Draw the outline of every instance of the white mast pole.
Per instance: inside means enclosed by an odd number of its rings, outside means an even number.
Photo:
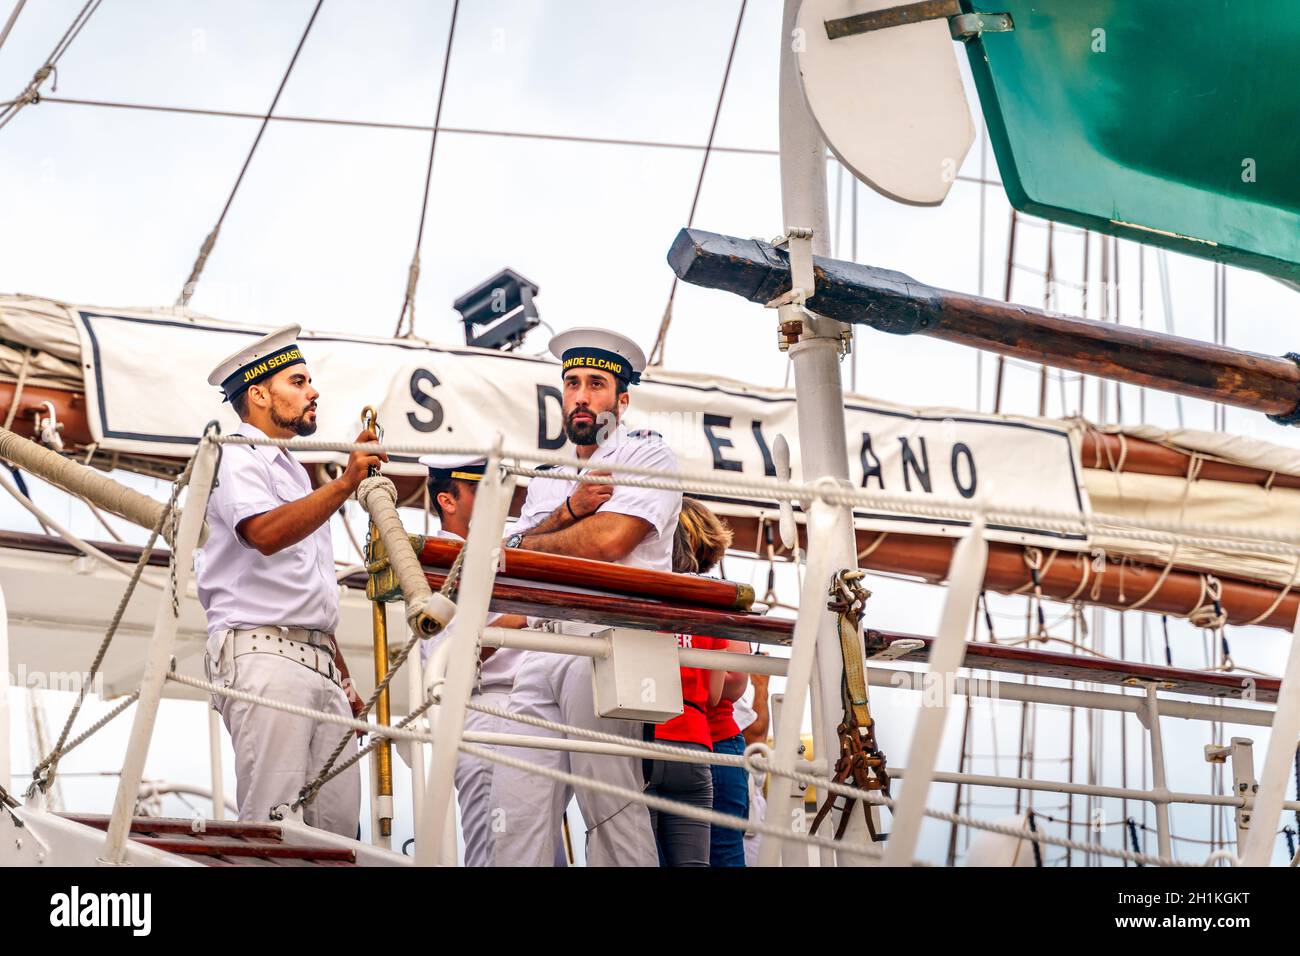
[[[840,363],[846,325],[804,312],[796,306],[782,306],[781,319],[803,318],[802,338],[789,349],[795,379],[802,477],[806,482],[825,477],[847,482],[849,474]],[[812,228],[812,254],[830,255],[830,236],[826,168],[827,147],[805,103],[798,72],[796,52],[803,39],[795,31],[801,0],[785,0],[780,58],[780,157],[783,217],[786,234],[798,227]],[[842,712],[840,690],[843,668],[837,621],[831,612],[822,609],[816,633],[816,658],[811,687],[818,704],[812,710],[818,718],[813,728],[815,755],[833,767],[838,750],[837,726]],[[857,567],[851,508],[836,506],[828,529],[808,546],[830,549],[829,576],[805,592],[826,595],[835,570]],[[868,839],[860,810],[845,835],[846,841],[859,842]],[[777,740],[778,748],[797,747],[799,741]],[[786,689],[787,702],[802,697]],[[832,863],[830,852],[823,852],[822,863]],[[803,608],[804,613],[816,613],[816,608]],[[866,862],[866,858],[852,857],[853,862]]]

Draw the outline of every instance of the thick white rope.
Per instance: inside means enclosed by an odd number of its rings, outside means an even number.
[[[883,852],[875,846],[842,842],[790,830],[740,817],[723,814],[638,791],[556,770],[520,759],[507,756],[492,749],[462,742],[461,751],[475,757],[515,769],[536,774],[577,789],[583,789],[640,803],[658,811],[728,829],[759,833],[766,836],[845,853],[877,859],[883,858]],[[915,861],[913,865],[926,865]]]
[[[397,493],[393,481],[381,475],[373,475],[362,480],[355,496],[373,521],[384,544],[389,565],[397,579],[405,603],[407,622],[411,630],[425,636],[436,634],[450,621],[455,612],[455,605],[443,595],[434,595],[396,509]]]
[[[564,474],[566,480],[663,490],[724,494],[758,494],[767,498],[802,502],[814,498],[833,505],[888,511],[911,516],[962,521],[972,521],[979,510],[967,502],[942,500],[922,501],[902,496],[862,490],[827,479],[811,483],[780,482],[774,479],[724,479],[696,472],[674,472],[619,463],[609,467],[616,477]],[[1182,542],[1185,546],[1293,557],[1300,551],[1300,532],[1216,524],[1184,525],[1177,522],[1095,513],[1089,515],[1039,508],[1001,508],[982,511],[987,524],[1033,523],[1039,530],[1088,535],[1096,526],[1104,525],[1106,535],[1137,541],[1171,544]],[[239,435],[214,437],[219,444],[279,445],[298,451],[377,452],[406,455],[424,454],[430,451],[485,455],[493,451],[468,446],[440,447],[425,445],[311,441],[296,439],[286,443]],[[501,459],[529,460],[560,467],[585,468],[587,464],[573,457],[538,451],[501,450]],[[505,472],[526,477],[557,478],[556,471],[506,464]]]
[[[50,517],[46,512],[25,496],[18,489],[4,473],[0,471],[0,485],[40,522],[45,525],[61,538],[71,544],[86,555],[114,571],[128,578],[132,577],[134,573],[131,567],[84,541]],[[141,576],[140,582],[151,588],[162,590],[162,584]]]
[[[168,510],[164,504],[78,462],[65,457],[7,429],[0,428],[0,457],[77,497],[87,499],[106,511],[147,529],[155,526]],[[162,536],[170,540],[171,528],[170,523],[162,525]]]
[[[735,829],[753,829],[748,820],[712,813],[660,798],[581,778],[497,754],[490,749],[462,741],[460,748],[463,752],[573,786],[584,786],[595,791],[636,800],[663,811]],[[927,808],[924,814],[935,819],[1022,839],[1154,866],[1196,867],[1203,865],[1067,839],[1012,826],[997,824],[945,811]],[[383,736],[433,744],[433,734],[396,727],[384,727],[223,687],[173,672],[167,679],[219,695]],[[744,757],[731,757],[724,765],[738,765],[755,772],[767,772],[826,792],[863,799],[892,811],[895,801],[802,772],[777,770],[756,750],[750,748]],[[656,745],[519,715],[472,703],[469,709],[528,723],[622,745],[640,745],[649,754],[666,745]],[[837,850],[880,856],[880,851],[808,835],[798,835],[770,825],[757,830],[762,833]],[[677,754],[682,748],[665,748]]]
[[[799,771],[786,771],[774,768],[762,753],[767,748],[755,749],[752,744],[743,756],[710,754],[644,741],[631,741],[625,737],[560,723],[517,713],[471,701],[466,705],[468,709],[580,738],[621,745],[632,744],[650,756],[657,752],[691,755],[689,762],[741,767],[754,774],[769,773],[829,792],[861,799],[864,794],[862,790]],[[1012,836],[1020,835],[1026,838],[1079,850],[1093,849],[1101,853],[1132,862],[1164,866],[1194,866],[1199,865],[1122,850],[1116,850],[1031,832],[1013,827],[988,823],[976,819],[927,808],[925,814],[936,819]],[[893,800],[874,796],[868,799],[877,805],[893,809]]]
[[[1018,838],[1031,842],[1045,843],[1085,852],[1091,852],[1146,865],[1178,867],[1195,867],[1206,865],[1105,847],[1100,845],[1051,836],[1040,831],[1032,832],[1025,828],[983,821],[956,813],[926,808],[923,812],[927,816],[937,820]],[[892,810],[895,801],[891,798],[869,793],[845,784],[839,784],[796,771],[791,772],[771,771],[777,775],[788,777],[798,783],[819,788],[826,792],[852,797]]]
[[[471,701],[466,704],[467,709],[531,726],[554,731],[569,736],[622,746],[626,746],[639,751],[647,758],[652,759],[657,755],[666,755],[687,763],[736,767],[758,773],[766,772],[770,769],[762,759],[756,762],[743,755],[721,754],[631,738],[621,735],[568,725]]]

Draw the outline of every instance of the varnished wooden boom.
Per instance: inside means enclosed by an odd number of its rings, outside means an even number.
[[[513,578],[670,601],[681,604],[732,610],[748,610],[754,601],[754,591],[749,585],[719,579],[641,569],[611,563],[517,549],[504,549],[502,573]],[[461,548],[461,542],[450,539],[427,537],[418,552],[422,563],[428,567],[448,568]]]
[[[1119,325],[1065,316],[1020,305],[934,288],[899,272],[815,256],[816,293],[805,305],[812,311],[830,318],[896,334],[921,334],[1032,362],[1205,400],[1242,407],[1289,420],[1300,408],[1300,368],[1296,361]],[[681,229],[670,250],[668,261],[681,281],[731,292],[764,304],[790,289],[791,277],[787,252],[760,240],[742,239],[694,229]]]

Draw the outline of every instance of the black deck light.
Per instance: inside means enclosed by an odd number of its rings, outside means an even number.
[[[506,268],[455,300],[453,306],[461,315],[464,323],[466,344],[470,346],[507,351],[517,348],[529,331],[540,323],[534,299],[540,289],[537,285],[511,269]]]

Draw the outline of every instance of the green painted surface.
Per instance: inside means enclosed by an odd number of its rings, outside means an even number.
[[[966,45],[1001,175],[1012,204],[1023,212],[1293,279],[1300,279],[1300,5],[1300,0],[963,0],[973,12],[1009,12],[1016,28],[1008,33],[987,33]]]

